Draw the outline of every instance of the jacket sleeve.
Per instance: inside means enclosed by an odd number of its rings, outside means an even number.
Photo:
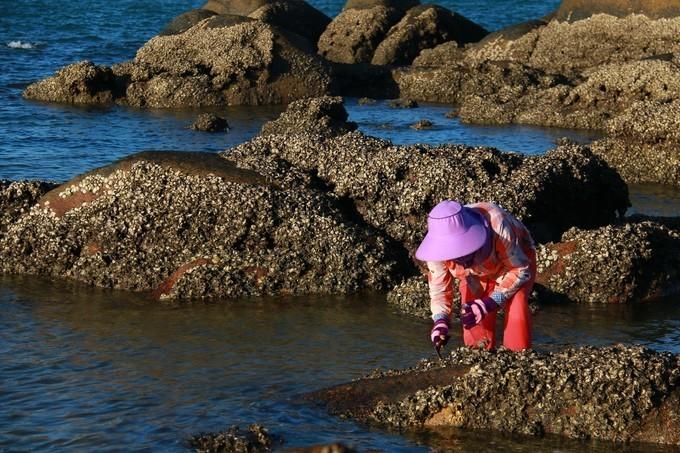
[[[512,298],[522,285],[529,281],[531,277],[530,260],[522,249],[518,235],[507,220],[503,220],[500,225],[500,228],[495,231],[496,235],[496,252],[503,266],[507,270],[501,277],[497,279],[495,288],[490,297],[498,304],[502,305],[508,300]]]
[[[432,319],[436,321],[443,318],[450,319],[453,296],[453,278],[444,261],[428,261],[427,266],[429,271],[427,277],[429,288],[430,302],[430,306],[432,314]]]

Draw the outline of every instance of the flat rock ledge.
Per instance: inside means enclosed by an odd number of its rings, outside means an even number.
[[[44,195],[30,211],[18,217],[0,238],[0,272],[75,279],[96,286],[152,293],[155,298],[194,299],[208,297],[241,297],[253,295],[328,293],[341,294],[365,289],[376,290],[387,289],[401,279],[408,268],[408,258],[384,236],[371,227],[348,217],[339,203],[313,187],[304,176],[289,171],[287,188],[253,171],[242,169],[215,154],[198,153],[146,152],[124,159],[115,164],[86,174]]]
[[[494,352],[464,348],[455,349],[442,361],[424,360],[411,369],[373,373],[365,378],[308,394],[307,399],[324,404],[331,413],[373,425],[404,430],[460,428],[477,429],[481,427],[501,432],[538,436],[549,433],[580,439],[595,439],[619,442],[649,442],[680,446],[680,355],[655,352],[646,348],[618,345],[603,348],[588,347],[572,348],[550,353],[527,351],[516,353],[505,350]]]

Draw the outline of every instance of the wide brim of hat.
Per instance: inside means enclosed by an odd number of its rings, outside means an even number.
[[[478,250],[484,245],[487,235],[487,230],[485,226],[481,224],[477,224],[471,226],[468,230],[461,234],[453,235],[434,235],[428,232],[416,252],[415,257],[422,261],[444,261],[466,256]]]

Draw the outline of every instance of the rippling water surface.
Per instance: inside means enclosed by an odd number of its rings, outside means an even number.
[[[23,278],[1,278],[0,291],[0,450],[119,450],[126,448],[167,451],[181,450],[189,433],[259,422],[287,438],[289,447],[342,440],[362,448],[389,451],[426,451],[423,443],[438,444],[438,437],[412,435],[405,437],[372,430],[328,416],[317,408],[298,402],[298,394],[358,377],[375,367],[404,367],[431,353],[427,340],[428,322],[392,314],[381,296],[249,300],[177,307],[155,305],[133,295]],[[232,128],[225,134],[205,134],[186,129],[198,111],[177,110],[143,111],[118,107],[71,107],[23,101],[20,93],[27,84],[53,73],[59,67],[85,58],[104,65],[126,60],[173,17],[204,2],[175,0],[60,1],[36,0],[28,2],[0,2],[0,178],[33,178],[62,180],[144,149],[219,151],[254,136],[264,122],[280,113],[280,107],[226,108],[218,111],[227,117]],[[391,110],[382,102],[364,107],[349,99],[346,108],[364,132],[400,143],[467,143],[532,154],[546,152],[560,136],[588,142],[593,136],[572,131],[527,127],[472,127],[444,117],[450,107],[431,105],[412,110]],[[537,347],[552,348],[565,344],[637,343],[680,353],[679,313],[677,304],[621,307],[548,306],[536,317]],[[438,2],[493,30],[550,12],[560,1],[453,0]],[[535,440],[455,434],[446,441],[467,450],[565,451],[584,448],[578,443],[552,439]],[[680,210],[678,191],[656,186],[640,186],[632,189],[635,210],[656,215],[677,215]],[[331,16],[340,11],[343,1],[310,1]],[[431,131],[415,131],[409,126],[423,118],[435,123]],[[614,451],[610,444],[586,444],[594,451]],[[670,306],[663,316],[656,309]]]

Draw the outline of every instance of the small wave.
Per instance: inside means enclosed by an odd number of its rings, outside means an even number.
[[[7,47],[17,49],[35,49],[38,45],[34,43],[25,42],[21,41],[11,41],[7,43]]]

